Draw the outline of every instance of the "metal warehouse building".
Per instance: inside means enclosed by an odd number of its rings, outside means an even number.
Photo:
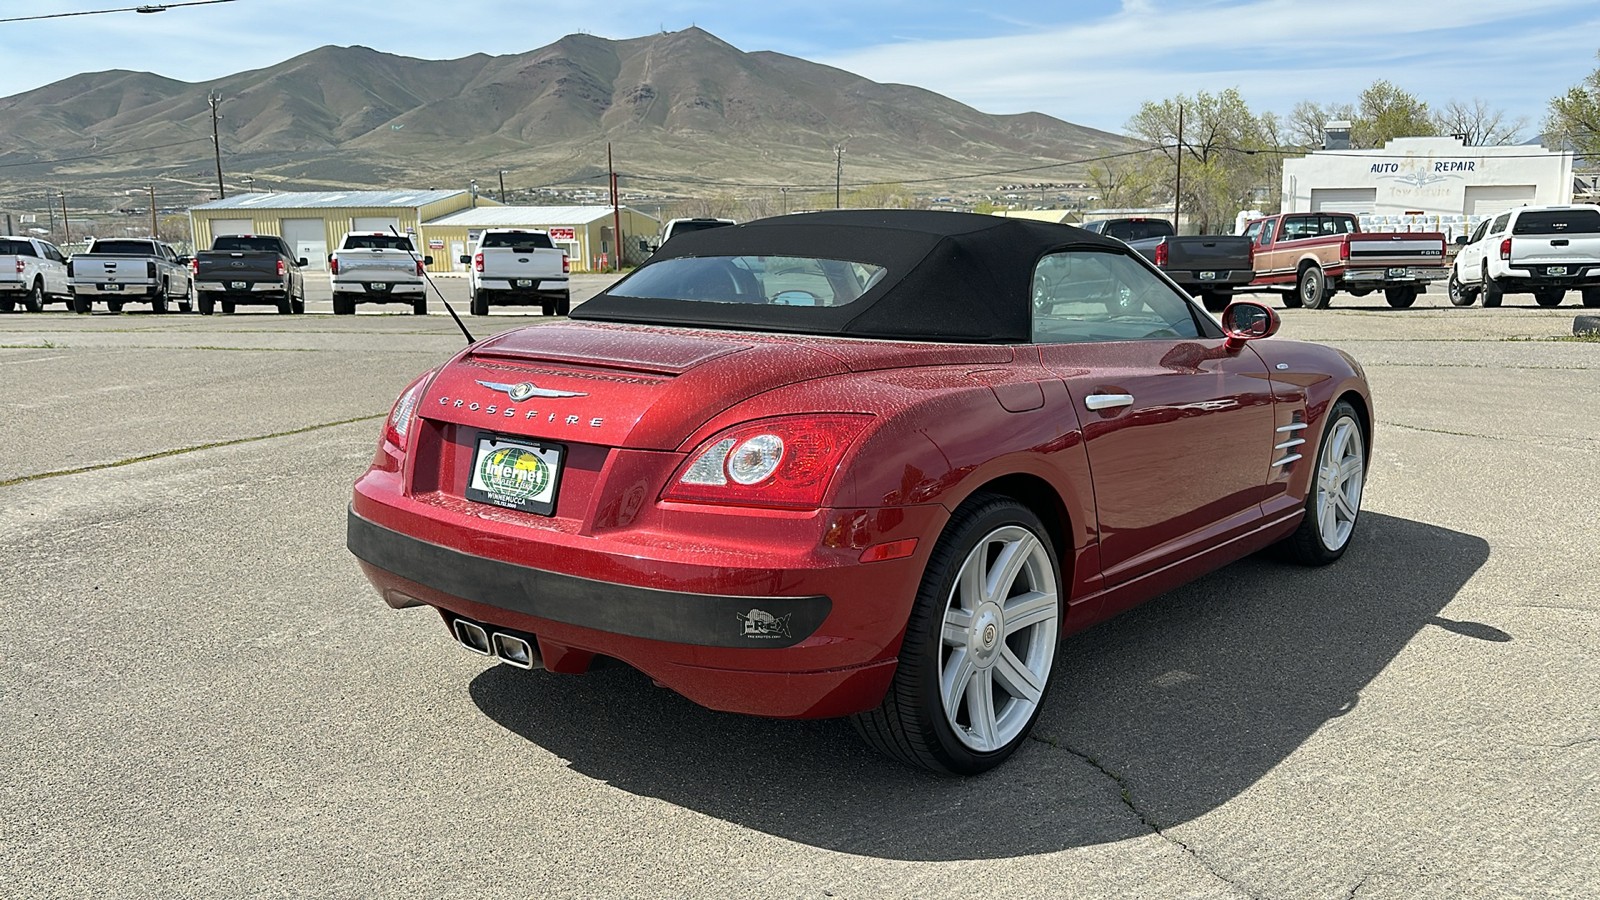
[[[420,251],[435,258],[430,270],[444,273],[453,269],[454,260],[426,249],[418,235],[423,223],[462,209],[500,205],[480,195],[475,200],[469,191],[358,191],[246,193],[196,206],[190,210],[192,232],[197,249],[209,247],[215,236],[225,234],[260,234],[280,236],[315,269],[326,269],[327,257],[347,231],[387,231],[392,227],[401,233],[413,235]]]
[[[435,270],[465,269],[458,258],[469,251],[485,228],[520,228],[548,232],[556,246],[566,251],[574,271],[594,270],[615,262],[614,210],[609,206],[481,206],[463,209],[425,221],[422,226],[428,254],[435,256]],[[650,252],[640,244],[653,242],[659,228],[658,219],[627,207],[619,207],[625,263],[641,263]],[[441,267],[440,262],[449,262],[451,267]]]
[[[1404,225],[1407,216],[1416,224],[1463,224],[1519,206],[1563,204],[1572,202],[1574,154],[1534,145],[1504,146],[1468,146],[1454,137],[1416,137],[1391,140],[1380,150],[1329,149],[1283,162],[1283,207],[1284,212],[1335,211],[1355,213],[1380,224]]]

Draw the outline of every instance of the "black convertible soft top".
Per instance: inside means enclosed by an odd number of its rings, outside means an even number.
[[[743,256],[790,256],[842,260],[884,267],[888,274],[855,302],[835,307],[804,307],[743,303],[715,303],[599,294],[571,312],[573,319],[946,342],[1025,343],[1031,339],[1031,300],[1033,269],[1041,255],[1075,245],[1127,251],[1123,243],[1065,225],[968,213],[897,210],[838,210],[785,216],[682,235],[665,244],[640,270],[664,260],[686,257]]]

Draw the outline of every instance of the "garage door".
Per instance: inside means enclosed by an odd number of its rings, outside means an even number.
[[[1360,215],[1372,214],[1376,199],[1376,187],[1370,188],[1321,189],[1313,188],[1311,192],[1311,212],[1342,212]]]
[[[210,225],[210,232],[213,239],[218,236],[225,235],[252,234],[255,230],[253,219],[212,219]]]
[[[352,231],[376,231],[389,232],[391,227],[398,229],[399,222],[398,218],[390,217],[355,217],[353,220]]]
[[[319,271],[325,269],[328,250],[324,219],[316,218],[303,218],[281,220],[282,235],[298,257],[307,258],[308,268]]]
[[[1481,186],[1466,186],[1465,193],[1464,213],[1470,216],[1493,216],[1516,207],[1533,204],[1537,188],[1533,185],[1483,185]]]

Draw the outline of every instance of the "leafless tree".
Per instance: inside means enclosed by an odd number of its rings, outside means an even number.
[[[1469,146],[1513,145],[1520,142],[1528,121],[1526,117],[1508,119],[1505,110],[1492,108],[1482,98],[1475,98],[1470,102],[1451,99],[1435,115],[1435,125],[1441,134],[1458,136]]]

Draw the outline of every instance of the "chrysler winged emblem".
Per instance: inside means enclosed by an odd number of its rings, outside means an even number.
[[[511,400],[519,402],[534,398],[562,398],[586,396],[586,393],[540,388],[530,382],[523,382],[516,384],[508,384],[491,382],[479,380],[477,383],[492,390],[503,392],[508,394]]]

